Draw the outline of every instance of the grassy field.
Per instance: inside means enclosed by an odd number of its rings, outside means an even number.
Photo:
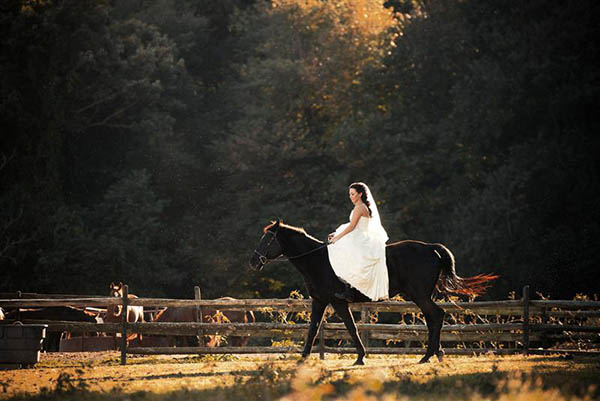
[[[159,356],[130,358],[127,366],[119,366],[119,354],[115,352],[101,353],[59,353],[43,355],[41,361],[33,368],[0,372],[0,399],[21,400],[154,400],[159,401],[176,400],[292,400],[296,401],[313,400],[473,400],[600,400],[600,359],[592,358],[555,356],[541,357],[506,356],[448,357],[442,363],[434,362],[419,366],[417,356],[375,356],[368,358],[364,367],[352,367],[354,357],[340,357],[328,354],[323,362],[314,356],[304,364],[298,364],[297,356],[222,356],[190,357]]]

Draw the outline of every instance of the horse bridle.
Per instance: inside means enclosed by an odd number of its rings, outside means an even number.
[[[262,254],[255,249],[254,253],[258,255],[260,263],[264,266],[269,262],[277,259],[284,255],[283,254],[274,259],[270,259],[265,255]],[[288,259],[296,259],[305,256],[323,248],[328,246],[328,244],[324,244],[316,248],[298,255],[292,256],[287,256]],[[278,243],[280,248],[283,249],[280,242],[276,238],[277,233],[267,230],[263,236],[263,237],[269,233],[272,237],[264,248],[266,251],[271,244],[274,240]]]
[[[265,250],[266,251],[274,240],[279,244],[279,245],[281,249],[281,245],[279,242],[276,238],[276,233],[273,232],[269,230],[268,230],[264,233],[263,237],[269,233],[272,237],[264,248]],[[254,253],[258,255],[260,263],[264,266],[270,260],[267,256],[262,254],[256,249],[254,249]],[[270,259],[273,260],[275,259]]]

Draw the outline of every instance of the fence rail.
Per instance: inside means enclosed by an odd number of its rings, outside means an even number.
[[[530,349],[530,342],[558,341],[564,340],[600,343],[600,328],[596,320],[600,315],[600,301],[529,300],[529,287],[523,288],[523,298],[516,300],[469,302],[442,302],[437,304],[448,313],[474,317],[486,316],[511,316],[513,321],[502,323],[444,324],[440,341],[447,343],[479,343],[479,348],[444,348],[447,354],[467,354],[491,352],[500,354],[558,352],[551,349]],[[77,333],[98,332],[121,335],[122,364],[126,363],[126,354],[181,354],[250,353],[300,353],[300,347],[247,346],[243,347],[204,347],[202,342],[198,347],[147,347],[127,348],[126,339],[129,334],[182,336],[211,335],[230,336],[246,336],[270,338],[303,339],[308,328],[308,323],[281,323],[271,322],[249,323],[161,323],[157,322],[141,323],[97,323],[57,321],[24,320],[23,323],[48,323],[48,331]],[[203,308],[226,310],[250,310],[268,313],[273,311],[296,312],[307,312],[311,310],[311,301],[294,299],[225,299],[201,300],[199,288],[195,289],[196,299],[127,298],[127,286],[122,298],[66,295],[61,297],[55,295],[35,294],[38,298],[30,297],[31,293],[20,293],[18,298],[0,299],[0,304],[4,309],[66,306],[84,308],[104,308],[116,305],[126,306],[161,307],[196,307],[201,314]],[[427,326],[423,324],[391,324],[369,323],[369,313],[374,312],[392,312],[404,314],[420,313],[418,307],[412,302],[383,301],[377,302],[356,303],[349,305],[352,311],[362,313],[357,326],[369,354],[419,354],[424,352],[423,348],[410,347],[411,342],[427,342]],[[318,345],[312,349],[323,357],[325,353],[354,353],[354,348],[326,346],[325,340],[346,340],[350,339],[343,324],[326,322],[320,331]],[[404,342],[406,347],[393,347],[369,346],[369,342],[374,340]],[[548,324],[549,319],[576,319],[582,324]],[[513,347],[507,348],[484,346],[496,343],[514,343]]]
[[[205,307],[213,309],[230,310],[252,310],[269,309],[293,312],[311,311],[311,300],[283,299],[264,299],[204,300],[156,298],[131,298],[127,301],[129,306],[160,307]],[[121,298],[107,297],[82,297],[74,298],[0,299],[0,305],[5,308],[28,307],[54,307],[58,306],[85,307],[101,307],[119,305],[123,304]],[[468,302],[442,302],[436,303],[448,313],[475,313],[489,315],[518,315],[523,313],[524,301],[519,300]],[[600,302],[570,301],[529,301],[529,316],[551,315],[562,316],[568,316],[576,312],[578,316],[595,317],[600,317]],[[417,313],[421,311],[413,302],[381,301],[375,302],[354,303],[350,305],[351,311],[359,311],[366,308],[371,311],[384,312]],[[569,308],[573,311],[550,311],[554,308]]]

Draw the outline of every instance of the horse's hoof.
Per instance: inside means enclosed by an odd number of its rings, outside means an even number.
[[[363,359],[361,358],[362,359],[357,359],[353,365],[354,366],[361,366],[365,365],[365,363]]]
[[[420,364],[428,363],[430,358],[430,356],[425,356],[419,361],[419,365]]]
[[[443,351],[440,351],[436,354],[439,362],[442,362],[444,358],[445,354]]]

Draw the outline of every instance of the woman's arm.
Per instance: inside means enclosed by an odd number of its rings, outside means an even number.
[[[356,205],[352,214],[350,223],[340,234],[336,235],[331,238],[330,243],[334,243],[350,232],[354,230],[359,221],[360,217],[364,216],[368,217],[368,209],[364,206],[360,205]]]

